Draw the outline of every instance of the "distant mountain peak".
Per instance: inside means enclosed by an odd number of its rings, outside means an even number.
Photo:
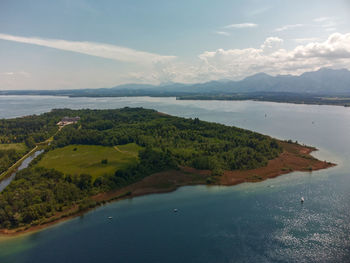
[[[242,80],[242,81],[249,80],[258,80],[262,79],[273,78],[272,76],[267,74],[263,72],[262,73],[258,73],[247,77]]]

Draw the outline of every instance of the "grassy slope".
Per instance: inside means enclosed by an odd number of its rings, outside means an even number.
[[[134,144],[129,144],[113,147],[86,145],[71,145],[48,152],[37,165],[48,168],[53,168],[66,174],[79,174],[86,173],[91,175],[94,179],[105,174],[114,174],[116,170],[122,168],[131,163],[137,162],[138,151],[142,148]],[[100,162],[104,159],[108,159],[108,164],[103,164]],[[74,152],[74,148],[78,149]]]
[[[24,153],[28,150],[25,144],[23,143],[11,143],[9,144],[0,144],[0,150],[8,150],[13,149],[18,152],[23,153]]]

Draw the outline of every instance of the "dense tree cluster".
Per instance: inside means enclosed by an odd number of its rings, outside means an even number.
[[[57,212],[68,208],[77,203],[85,197],[90,195],[92,186],[91,181],[91,176],[87,175],[82,175],[74,177],[66,176],[59,172],[54,170],[47,170],[43,168],[33,168],[23,170],[17,174],[15,179],[11,183],[0,195],[0,226],[7,228],[22,226],[30,223],[39,224],[42,219],[52,216]]]
[[[23,153],[15,150],[16,149],[7,149],[1,150],[0,148],[0,174],[8,169],[8,167],[9,167],[19,159],[21,158]]]
[[[38,143],[47,139],[51,136],[57,131],[57,127],[56,123],[64,116],[62,111],[54,111],[40,115],[34,115],[23,117],[11,119],[0,119],[0,143],[13,143],[24,142],[28,144]]]

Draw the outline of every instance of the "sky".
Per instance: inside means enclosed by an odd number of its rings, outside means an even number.
[[[55,89],[73,89],[110,87],[127,83],[137,83],[160,84],[177,82],[184,83],[195,83],[226,79],[239,80],[251,75],[263,72],[271,75],[286,74],[300,75],[304,72],[317,70],[322,67],[350,69],[350,0],[219,0],[215,1],[203,0],[178,0],[174,1],[156,0],[73,0],[39,0],[33,1],[21,0],[0,0],[0,90]]]

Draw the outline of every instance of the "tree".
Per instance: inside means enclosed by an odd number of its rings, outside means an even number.
[[[34,148],[35,146],[35,142],[33,138],[33,137],[30,136],[25,139],[25,143],[28,148]]]

